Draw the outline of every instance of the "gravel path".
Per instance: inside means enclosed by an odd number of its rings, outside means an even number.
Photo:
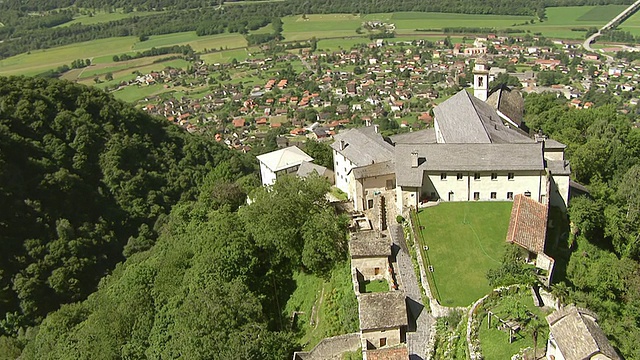
[[[392,211],[393,205],[388,208],[388,215],[389,233],[392,238],[394,246],[394,253],[396,257],[398,280],[400,289],[404,290],[407,297],[407,306],[409,318],[409,325],[407,331],[407,344],[411,360],[419,360],[426,359],[427,351],[427,346],[432,327],[435,320],[423,304],[418,280],[416,276],[401,225],[397,224],[395,220],[395,211]]]

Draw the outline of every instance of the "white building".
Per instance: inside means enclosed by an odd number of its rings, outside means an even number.
[[[272,152],[257,156],[260,164],[260,168],[262,183],[264,185],[272,185],[276,180],[277,176],[284,174],[295,174],[298,170],[301,164],[305,162],[310,162],[314,159],[295,146],[291,146],[286,148],[278,150]]]
[[[348,130],[335,136],[336,141],[333,145],[336,185],[348,194],[356,210],[372,208],[375,197],[388,190],[395,189],[395,201],[399,211],[412,207],[417,208],[426,200],[451,201],[501,201],[512,200],[516,194],[522,194],[542,203],[550,203],[565,209],[568,201],[570,167],[564,156],[564,145],[541,136],[532,139],[512,122],[508,122],[491,106],[463,90],[434,109],[434,128],[385,139],[372,127]]]

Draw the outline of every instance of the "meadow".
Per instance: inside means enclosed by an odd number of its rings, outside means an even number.
[[[64,27],[74,25],[76,24],[89,25],[108,22],[115,21],[135,16],[139,17],[151,15],[160,13],[158,12],[154,12],[140,11],[125,13],[120,10],[113,12],[107,12],[101,11],[93,12],[92,15],[86,14],[80,14],[74,17],[72,21],[56,26],[57,27]],[[86,12],[91,11],[89,10],[85,10]]]
[[[488,270],[500,266],[505,247],[505,240],[512,206],[512,202],[443,202],[437,206],[423,209],[418,214],[419,222],[423,229],[418,239],[422,250],[428,259],[434,270],[432,274],[435,281],[435,288],[431,290],[444,306],[468,306],[491,290],[485,275]],[[423,246],[429,246],[427,251]]]

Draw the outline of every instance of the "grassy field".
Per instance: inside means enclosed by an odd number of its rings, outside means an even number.
[[[238,61],[243,61],[249,58],[249,53],[250,49],[236,49],[232,50],[228,50],[216,52],[205,54],[200,57],[205,63],[209,64],[222,63],[226,63],[231,62],[234,58]]]
[[[139,42],[134,45],[132,49],[137,51],[142,50],[149,49],[153,47],[163,47],[175,45],[184,45],[189,44],[196,51],[202,51],[206,49],[233,48],[243,47],[247,45],[245,38],[240,34],[223,34],[204,36],[198,36],[194,32],[186,32],[162,35],[149,36],[149,40],[143,42]]]
[[[151,15],[161,13],[159,12],[136,12],[124,13],[120,11],[114,12],[96,12],[93,16],[85,15],[79,15],[75,17],[72,21],[56,26],[57,27],[62,27],[74,25],[76,24],[89,25],[119,20],[136,16],[139,17]]]
[[[294,311],[299,312],[293,327],[298,333],[300,343],[306,350],[310,350],[325,337],[358,331],[358,307],[351,279],[349,262],[344,262],[336,267],[332,272],[330,281],[324,280],[316,276],[299,272],[294,274],[294,279],[296,283],[296,289],[287,302],[283,315],[289,319]]]
[[[511,202],[444,202],[437,206],[420,210],[418,215],[420,223],[423,226],[421,244],[428,246],[428,256],[434,269],[433,275],[436,285],[435,293],[439,294],[442,306],[467,306],[491,290],[485,275],[487,270],[499,266],[504,249],[505,240],[512,204]]]
[[[547,20],[540,22],[528,23],[535,17],[525,16],[483,15],[469,14],[406,12],[370,14],[363,16],[348,14],[335,14],[307,15],[306,19],[301,16],[291,16],[283,18],[283,34],[286,40],[292,41],[305,40],[315,36],[317,38],[353,37],[366,35],[359,35],[354,31],[366,21],[377,20],[395,24],[398,36],[409,35],[417,35],[422,36],[429,35],[422,32],[417,32],[416,29],[429,29],[440,30],[446,27],[486,27],[500,29],[510,28],[523,30],[521,32],[539,33],[552,38],[580,39],[584,37],[584,32],[570,30],[574,28],[587,28],[593,26],[600,27],[614,17],[627,6],[621,5],[607,5],[605,6],[555,7],[546,9]],[[319,42],[319,48],[325,47],[333,49],[339,46],[331,39],[324,45]],[[358,43],[356,39],[348,39],[352,42]]]
[[[516,336],[513,342],[509,344],[509,336],[508,332],[497,329],[495,325],[496,319],[492,319],[492,326],[489,330],[487,325],[488,319],[486,315],[481,322],[479,332],[479,336],[483,357],[487,360],[493,360],[510,359],[512,355],[517,354],[520,350],[528,347],[532,349],[534,345],[532,337],[530,333],[527,329],[521,330]],[[540,308],[535,307],[529,290],[506,296],[491,310],[496,314],[502,318],[509,318],[508,313],[506,308],[515,301],[537,316],[543,322],[546,315]],[[548,335],[548,329],[545,325],[541,334],[538,335],[537,349],[539,349],[537,355],[539,356],[543,353]]]
[[[618,28],[620,30],[627,31],[636,36],[640,36],[640,12],[636,12],[621,24]]]
[[[371,280],[363,281],[363,282],[360,286],[360,292],[363,293],[367,293],[388,292],[389,290],[389,285],[387,281],[383,279],[379,279],[381,280],[377,280],[369,281]]]

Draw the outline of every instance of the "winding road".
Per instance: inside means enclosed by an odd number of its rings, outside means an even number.
[[[640,6],[640,0],[637,0],[605,25],[595,33],[585,40],[583,44],[584,49],[591,52],[596,52],[591,46],[595,39],[601,35],[602,31],[606,30],[613,29],[625,20],[634,13]],[[612,61],[613,57],[605,54],[608,60],[608,61]]]

